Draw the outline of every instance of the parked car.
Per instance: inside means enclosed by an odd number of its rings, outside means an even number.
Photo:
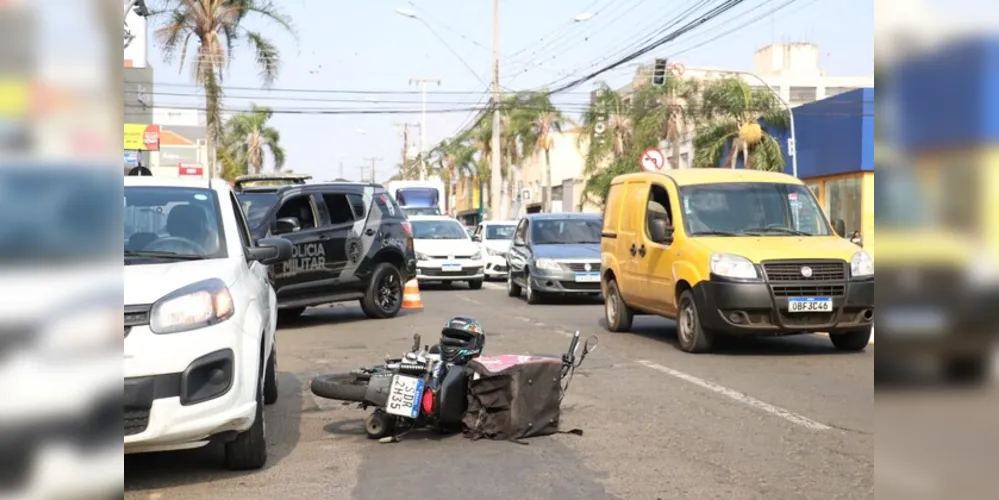
[[[260,469],[268,459],[263,406],[277,401],[275,328],[277,311],[277,297],[268,277],[268,266],[282,263],[292,256],[292,243],[282,238],[252,238],[238,200],[225,183],[206,180],[187,180],[153,177],[124,177],[124,205],[131,232],[126,234],[124,253],[124,443],[125,454],[190,448],[216,441],[225,441],[225,461],[230,470]]]
[[[246,186],[242,178],[236,180],[239,200],[247,216],[254,239],[280,235],[293,243],[293,257],[276,268],[273,276],[280,316],[284,319],[300,316],[307,307],[356,300],[369,318],[388,318],[396,316],[401,307],[405,282],[416,276],[416,258],[413,245],[412,228],[403,211],[381,185],[347,182],[306,184],[292,181],[283,185]],[[276,175],[269,182],[280,181],[289,177]],[[261,182],[262,176],[254,176],[248,180]]]
[[[511,248],[507,255],[508,276],[507,289],[509,297],[519,297],[523,293],[529,305],[541,303],[550,294],[600,296],[600,239],[602,220],[601,215],[574,213],[540,213],[526,215],[519,222],[514,233]]]
[[[417,261],[417,279],[421,282],[435,282],[452,283],[458,281],[466,281],[472,290],[480,289],[484,281],[482,253],[462,226],[456,219],[445,216],[412,216],[411,221]]]
[[[617,332],[630,330],[634,314],[654,314],[677,320],[678,344],[682,350],[694,353],[710,351],[720,336],[763,336],[826,332],[835,348],[845,351],[862,351],[868,347],[874,320],[874,261],[868,253],[843,238],[845,231],[843,220],[829,222],[809,188],[800,180],[786,174],[751,170],[691,169],[664,172],[627,174],[613,178],[606,202],[602,240],[603,283],[607,329]]]
[[[472,236],[473,241],[479,243],[482,250],[485,264],[484,272],[487,279],[496,278],[506,278],[508,271],[506,256],[512,244],[513,236],[517,226],[517,221],[484,221],[476,227]]]

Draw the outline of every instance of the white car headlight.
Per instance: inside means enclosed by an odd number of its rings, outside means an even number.
[[[542,258],[535,261],[535,267],[539,269],[555,271],[561,271],[562,269],[561,265],[557,262],[551,259],[546,259]]]
[[[425,261],[430,260],[428,256],[420,252],[415,252],[415,256],[418,262],[419,261]]]
[[[480,260],[482,257],[482,252],[480,251],[476,251],[475,253],[471,255],[470,259],[473,260]]]
[[[716,253],[711,256],[710,263],[710,271],[714,274],[723,277],[741,279],[758,279],[759,277],[755,265],[748,259],[738,255],[720,253]]]
[[[966,278],[972,287],[986,287],[999,285],[999,261],[992,257],[986,254],[981,254],[970,263],[972,264],[968,266]]]
[[[503,257],[507,254],[506,253],[505,251],[501,251],[494,249],[490,248],[486,248],[487,255],[499,257]]]
[[[150,328],[154,333],[161,334],[184,332],[220,323],[232,317],[234,313],[233,301],[228,289],[222,281],[217,279],[211,279],[184,287],[165,296],[153,305],[150,315]]]
[[[84,308],[61,315],[51,323],[45,326],[39,339],[39,348],[44,352],[59,352],[79,354],[99,352],[105,350],[122,348],[123,315],[120,306],[116,308],[100,304],[94,304],[93,306]]]
[[[851,276],[856,278],[865,277],[870,277],[874,275],[874,262],[872,257],[865,251],[861,250],[854,254],[851,259]]]

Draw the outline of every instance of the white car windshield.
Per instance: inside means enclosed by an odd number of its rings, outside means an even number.
[[[179,259],[187,260],[226,257],[225,238],[222,230],[218,199],[214,191],[203,188],[126,186],[124,190],[124,246],[126,262],[130,258]]]
[[[804,185],[775,183],[722,183],[686,186],[679,189],[686,232],[692,236],[785,236],[789,235],[804,236],[827,236],[833,234],[811,192]]]
[[[116,230],[119,208],[115,206],[116,174],[95,174],[90,168],[42,168],[33,166],[28,168],[10,166],[0,170],[0,238],[0,266],[17,265],[26,262],[43,264],[81,262],[115,255],[117,251]]]
[[[414,239],[432,239],[437,240],[460,239],[469,239],[468,234],[463,227],[457,221],[441,220],[425,220],[423,221],[411,221]]]
[[[485,226],[486,240],[512,240],[516,227],[514,224],[505,225],[493,224]]]

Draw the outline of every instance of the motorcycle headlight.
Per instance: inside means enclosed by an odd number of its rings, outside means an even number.
[[[549,259],[537,259],[535,262],[535,268],[540,269],[554,271],[559,271],[562,269],[559,263],[553,260]]]
[[[157,301],[152,307],[150,315],[150,328],[153,333],[164,334],[183,332],[218,324],[232,317],[234,313],[233,300],[227,287],[220,279],[210,279],[181,288]]]
[[[862,277],[870,277],[874,275],[874,262],[872,257],[865,251],[861,250],[854,254],[851,259],[851,276],[859,278]]]
[[[716,253],[711,256],[710,263],[710,271],[714,274],[723,277],[741,279],[758,279],[759,277],[755,265],[747,258],[737,255],[721,253]]]

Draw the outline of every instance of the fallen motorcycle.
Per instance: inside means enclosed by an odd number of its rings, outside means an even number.
[[[349,402],[358,402],[361,409],[377,408],[365,421],[366,435],[372,439],[383,439],[396,433],[400,434],[419,427],[436,427],[442,433],[460,427],[466,404],[467,374],[460,368],[469,361],[481,355],[485,340],[483,329],[475,319],[459,317],[451,320],[446,324],[439,342],[432,346],[421,346],[421,336],[415,333],[413,349],[400,358],[386,359],[385,364],[344,373],[320,375],[311,381],[312,393],[324,398]]]
[[[463,368],[470,361],[481,355],[485,339],[483,330],[476,320],[468,318],[454,318],[445,325],[439,344],[421,347],[421,337],[415,333],[412,350],[400,358],[386,359],[385,364],[344,373],[320,375],[311,381],[311,390],[315,395],[329,399],[358,403],[361,409],[376,408],[365,420],[365,432],[369,438],[391,441],[416,428],[431,427],[441,432],[460,431],[468,405],[469,372]],[[595,336],[587,341],[578,360],[579,336],[578,330],[572,338],[569,349],[561,358],[561,389],[563,396],[575,369],[596,346]]]

